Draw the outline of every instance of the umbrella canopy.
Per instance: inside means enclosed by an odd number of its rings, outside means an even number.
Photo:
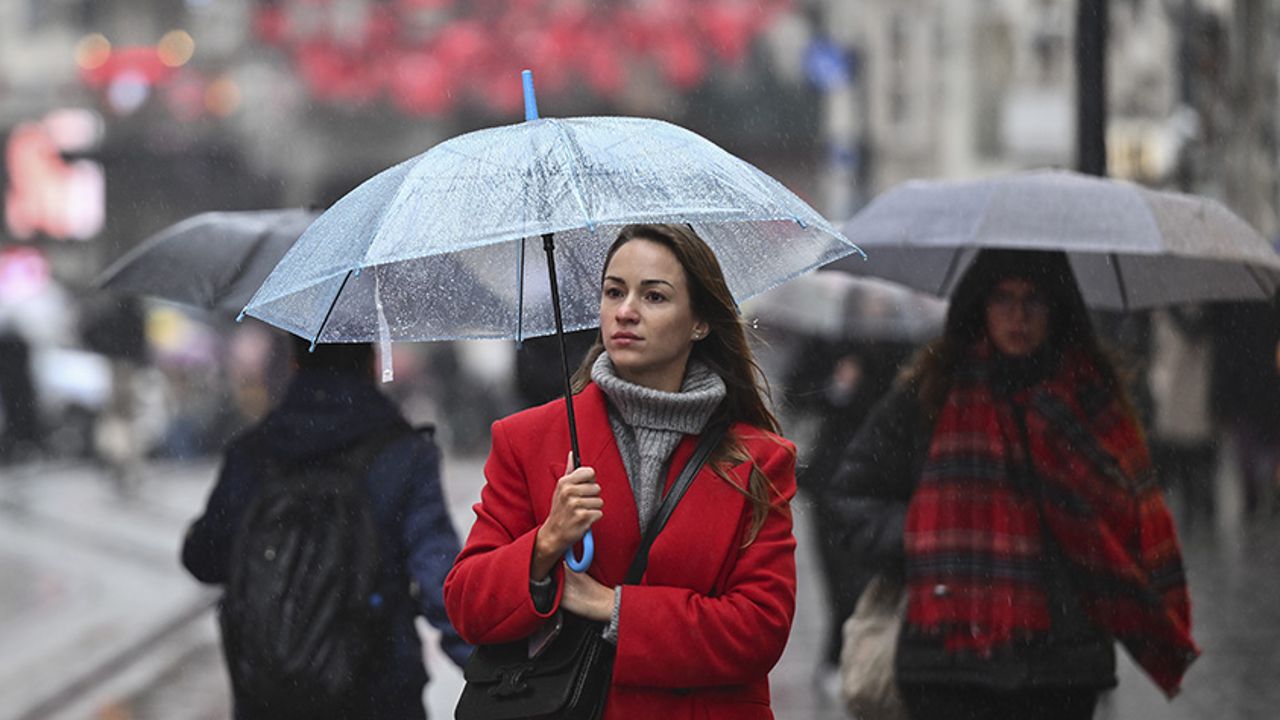
[[[874,278],[852,276],[843,272],[819,271],[798,277],[753,299],[746,307],[746,312],[765,323],[794,332],[838,342],[848,341],[923,342],[941,333],[946,311],[946,303],[938,298],[912,290],[901,285]]]
[[[285,209],[278,210],[207,212],[189,218],[156,233],[116,261],[98,277],[95,283],[101,289],[156,297],[201,309],[235,313],[241,310],[279,261],[320,212],[312,210]]]
[[[644,222],[689,224],[716,252],[734,296],[739,302],[797,275],[856,250],[833,226],[776,180],[691,131],[657,120],[617,117],[536,120],[473,132],[447,141],[366,181],[315,220],[245,308],[248,314],[317,342],[528,337],[556,332],[542,236],[554,236],[565,330],[593,327],[597,321],[600,274],[607,250],[621,225]]]
[[[910,181],[885,193],[844,225],[845,234],[867,251],[867,258],[846,258],[831,265],[833,269],[888,279],[938,295],[949,295],[981,248],[1000,248],[1065,251],[1087,304],[1095,308],[1120,310],[1199,301],[1268,299],[1280,288],[1280,257],[1253,228],[1216,201],[1198,196],[1151,190],[1132,183],[1060,171],[1035,171],[976,181],[944,182]]]
[[[395,341],[559,335],[568,424],[575,467],[580,460],[564,332],[597,324],[600,275],[609,246],[622,226],[633,223],[687,224],[705,240],[718,257],[730,289],[738,302],[857,249],[809,206],[769,176],[689,130],[657,120],[617,117],[539,119],[530,71],[523,72],[526,122],[457,136],[370,179],[343,198],[313,223],[259,289],[243,312],[316,342]],[[568,554],[569,567],[581,573],[591,564],[594,543],[588,530],[581,559]],[[384,351],[383,379],[391,379],[390,353]],[[556,269],[556,243],[560,244],[561,272]]]

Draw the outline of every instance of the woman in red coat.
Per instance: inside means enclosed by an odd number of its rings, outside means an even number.
[[[783,652],[793,618],[795,593],[794,541],[789,505],[794,492],[794,446],[777,434],[777,423],[765,404],[739,315],[713,251],[686,226],[634,225],[624,228],[607,255],[601,284],[600,336],[575,377],[575,404],[583,466],[572,471],[564,401],[556,401],[495,422],[477,521],[443,588],[449,617],[463,638],[477,645],[510,642],[530,635],[561,608],[608,625],[604,636],[616,644],[616,659],[604,718],[772,718],[767,676]],[[697,476],[651,548],[647,570],[639,585],[621,585],[645,528],[706,427],[728,421],[730,430]],[[596,557],[587,574],[566,569],[560,559],[590,528],[596,540]]]

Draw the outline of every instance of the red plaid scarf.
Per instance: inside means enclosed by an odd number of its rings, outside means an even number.
[[[907,632],[942,635],[949,653],[988,656],[998,648],[1045,635],[1051,627],[1044,580],[1042,520],[1066,559],[1085,609],[1095,624],[1115,637],[1168,695],[1176,694],[1182,675],[1199,652],[1190,635],[1190,612],[1179,547],[1169,512],[1153,479],[1147,449],[1136,422],[1084,353],[1069,352],[1051,377],[1008,398],[994,394],[988,381],[991,350],[982,342],[961,367],[938,418],[920,481],[909,507],[905,533],[908,579]],[[1014,413],[1014,403],[1023,410],[1025,436]]]

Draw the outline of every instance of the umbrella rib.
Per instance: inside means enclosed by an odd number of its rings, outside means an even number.
[[[569,182],[587,225],[590,230],[596,225],[584,200],[577,172],[577,167],[585,167],[585,155],[573,136],[559,123],[552,122],[556,130],[561,134],[564,140],[563,147],[567,147],[572,157],[567,165]]]
[[[330,305],[315,335],[311,341],[312,350],[317,343],[335,308],[338,300],[354,270],[348,270],[332,300]]]
[[[941,296],[946,294],[950,284],[957,271],[960,259],[963,254],[962,249],[957,249],[952,255],[946,271],[941,282],[933,294]]]
[[[1113,271],[1120,296],[1121,304],[1124,309],[1128,310],[1130,307],[1130,302],[1126,285],[1120,269],[1120,259],[1117,253],[1114,252],[1109,254]]]
[[[1272,289],[1268,287],[1269,283],[1265,282],[1263,278],[1259,274],[1256,268],[1252,264],[1246,263],[1243,265],[1250,276],[1262,291],[1264,295],[1269,296],[1272,294]]]

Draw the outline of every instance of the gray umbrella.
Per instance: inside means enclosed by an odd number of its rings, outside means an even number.
[[[148,295],[199,308],[235,314],[242,309],[278,262],[317,216],[319,211],[301,209],[207,212],[190,217],[151,236],[111,265],[95,280],[98,288],[130,294]]]
[[[743,312],[765,324],[792,332],[837,342],[854,340],[917,343],[931,339],[942,331],[947,304],[938,298],[889,282],[873,278],[852,276],[842,272],[819,271],[795,278],[745,303]]]
[[[975,181],[910,181],[883,194],[844,225],[844,234],[867,252],[867,260],[852,255],[830,263],[829,268],[887,279],[938,295],[949,295],[980,248],[1065,250],[1087,304],[1098,309],[1132,309],[1199,301],[1268,299],[1280,288],[1280,257],[1253,228],[1216,201],[1198,196],[1151,190],[1132,183],[1060,171],[1034,171]]]

